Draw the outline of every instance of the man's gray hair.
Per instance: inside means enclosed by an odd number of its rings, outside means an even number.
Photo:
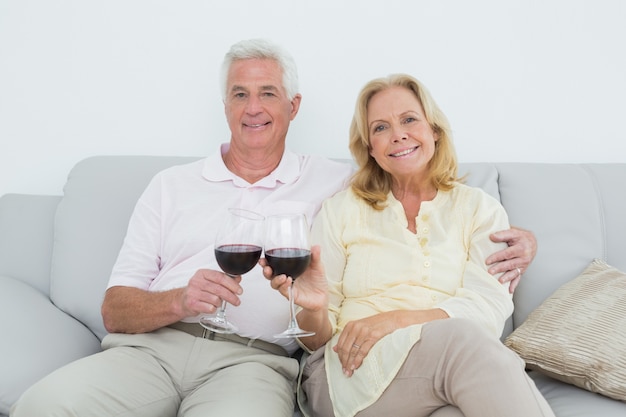
[[[297,67],[293,58],[289,52],[280,46],[264,39],[250,39],[235,43],[225,55],[221,70],[220,79],[222,90],[222,97],[225,101],[227,93],[227,80],[229,69],[234,61],[249,59],[271,59],[276,61],[282,69],[283,75],[283,85],[290,100],[299,92],[298,81]]]

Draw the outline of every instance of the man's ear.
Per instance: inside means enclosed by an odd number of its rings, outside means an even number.
[[[292,108],[290,116],[290,120],[293,120],[296,116],[299,110],[299,108],[301,103],[302,97],[300,94],[296,94],[291,101],[291,104]]]

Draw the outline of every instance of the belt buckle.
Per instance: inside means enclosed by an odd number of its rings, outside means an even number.
[[[213,331],[208,330],[207,328],[203,327],[203,331],[201,337],[205,339],[212,340],[216,339],[215,338],[215,332]]]

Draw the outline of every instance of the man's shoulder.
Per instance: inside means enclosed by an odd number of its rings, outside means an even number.
[[[157,176],[168,177],[176,176],[181,175],[187,173],[198,173],[202,171],[202,169],[206,162],[207,158],[205,157],[199,157],[199,158],[186,161],[172,165],[163,169],[156,174]]]

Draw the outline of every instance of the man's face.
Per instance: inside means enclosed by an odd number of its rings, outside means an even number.
[[[294,119],[297,113],[301,98],[298,94],[290,101],[282,84],[282,69],[276,61],[269,59],[246,59],[233,62],[228,73],[225,103],[225,113],[231,132],[233,141],[248,148],[271,148],[277,145],[283,146],[287,133],[290,121]]]

